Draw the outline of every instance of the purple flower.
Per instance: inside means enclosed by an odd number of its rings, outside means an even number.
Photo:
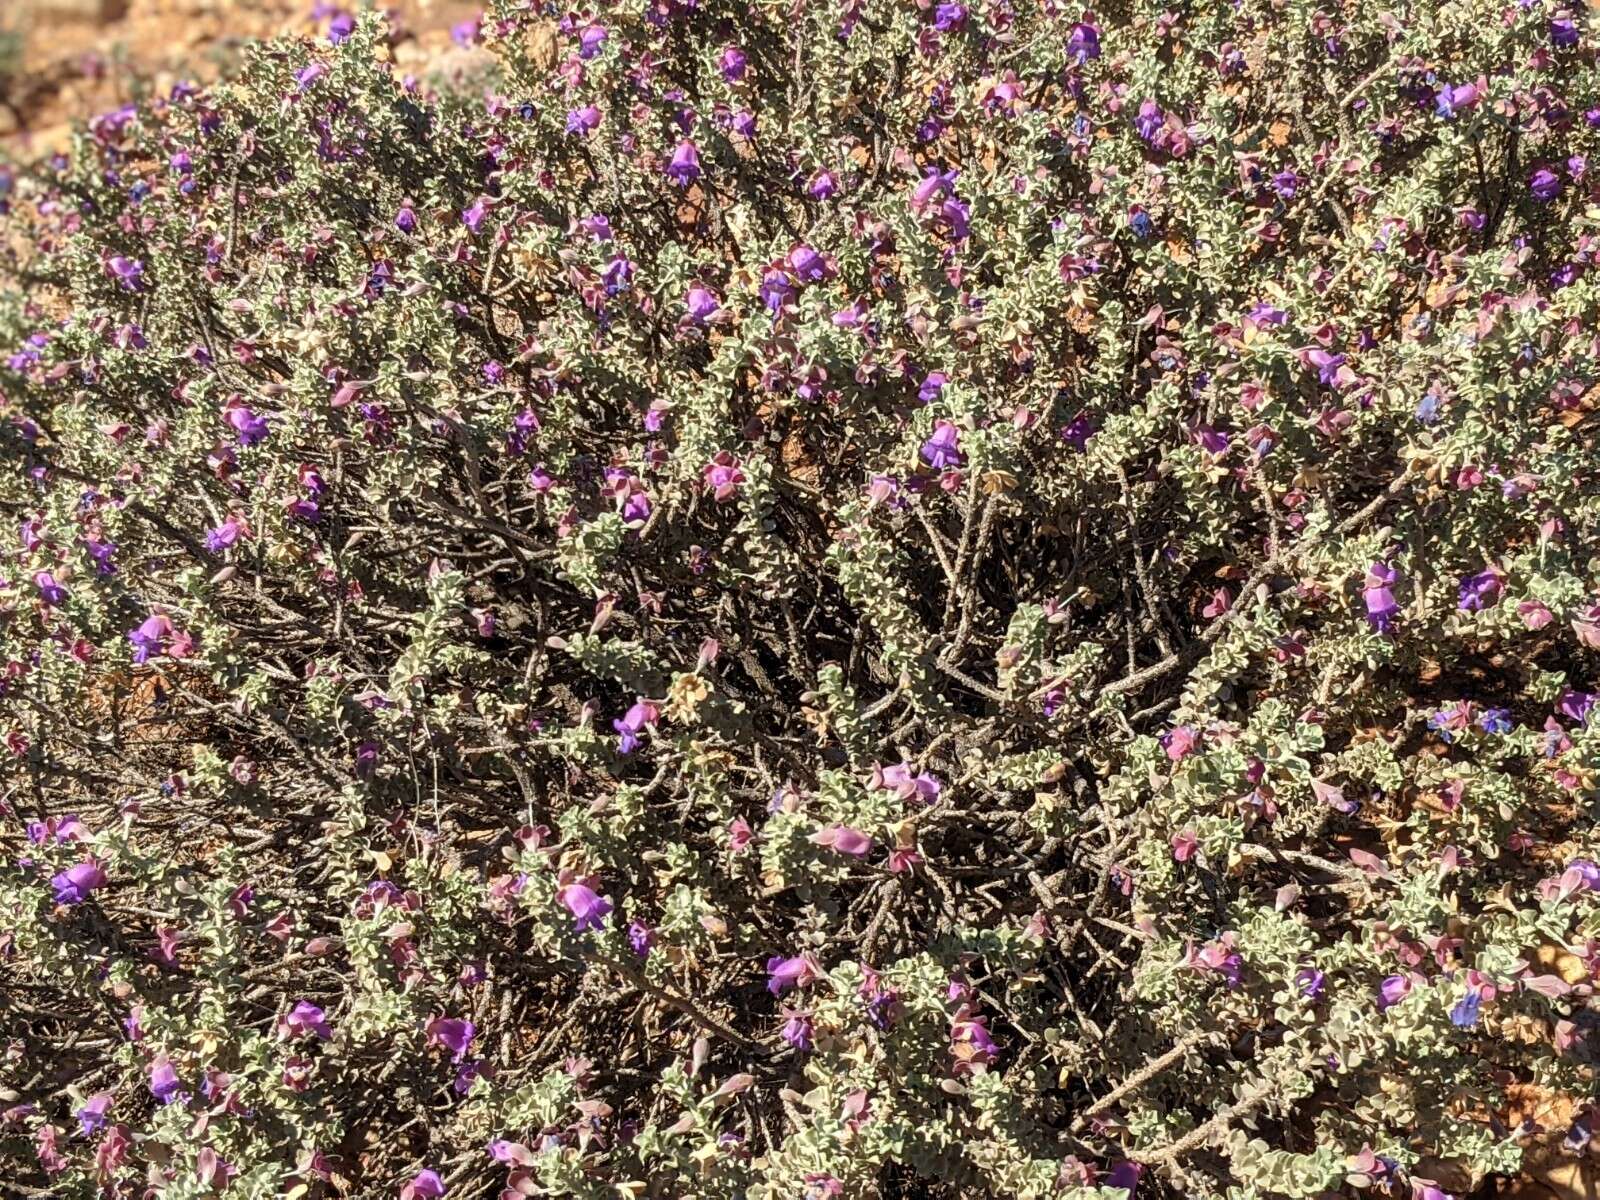
[[[148,1088],[153,1096],[164,1104],[169,1104],[175,1099],[181,1085],[175,1070],[169,1060],[163,1058],[152,1065],[149,1074]]]
[[[53,876],[51,881],[56,904],[71,906],[82,903],[97,889],[107,882],[107,875],[99,864],[91,860],[73,866]]]
[[[1499,599],[1502,588],[1502,579],[1496,571],[1489,569],[1462,580],[1459,586],[1459,608],[1463,611],[1479,611],[1493,606]]]
[[[1556,47],[1567,48],[1577,45],[1580,39],[1579,31],[1573,17],[1568,14],[1562,14],[1553,18],[1550,23],[1550,34],[1552,42]]]
[[[43,601],[47,604],[54,606],[64,604],[68,596],[67,590],[57,582],[52,574],[41,570],[34,575],[34,582]]]
[[[573,883],[562,887],[558,894],[560,901],[575,918],[575,931],[599,930],[603,927],[605,918],[613,909],[613,904],[584,883]]]
[[[1502,707],[1491,707],[1484,710],[1479,716],[1478,723],[1480,728],[1483,732],[1493,734],[1510,732],[1513,726],[1512,716],[1509,709]]]
[[[648,701],[640,700],[630,707],[624,717],[613,721],[613,728],[619,735],[619,754],[625,755],[630,754],[639,746],[639,735],[646,727],[654,725],[659,718],[659,707]]]
[[[1296,172],[1291,169],[1287,169],[1276,174],[1272,178],[1272,186],[1276,194],[1284,200],[1292,200],[1299,190],[1300,178]]]
[[[608,31],[601,25],[589,25],[580,33],[579,46],[580,59],[589,60],[598,55],[608,39]]]
[[[1596,702],[1596,695],[1568,688],[1562,692],[1557,701],[1557,711],[1575,722],[1584,723]]]
[[[258,444],[267,437],[269,430],[269,420],[243,404],[234,404],[226,409],[224,415],[227,422],[239,436],[240,445],[247,448]]]
[[[599,127],[602,121],[602,114],[600,109],[593,105],[588,105],[568,111],[566,118],[566,131],[573,134],[586,135]]]
[[[698,283],[689,287],[685,297],[685,305],[689,320],[696,325],[704,325],[714,318],[720,311],[720,303],[718,297],[709,289]]]
[[[747,68],[747,56],[742,49],[730,45],[723,50],[719,62],[719,69],[726,82],[738,82],[744,78]]]
[[[814,283],[821,282],[828,278],[830,271],[829,265],[824,257],[809,245],[801,244],[792,249],[787,258],[787,267],[801,283]]]
[[[655,943],[655,935],[649,926],[635,919],[628,927],[627,936],[630,947],[639,958],[647,958]]]
[[[943,372],[933,371],[926,375],[919,387],[918,398],[924,404],[930,403],[937,399],[948,381],[948,377]]]
[[[1065,44],[1068,55],[1076,60],[1080,65],[1089,60],[1101,58],[1101,49],[1098,30],[1095,26],[1085,23],[1075,23]]]
[[[959,3],[940,3],[935,10],[935,28],[943,32],[947,32],[958,29],[965,23],[968,15],[966,7]]]
[[[1455,1026],[1462,1028],[1470,1028],[1475,1026],[1479,1020],[1482,998],[1478,989],[1474,988],[1469,990],[1451,1010],[1450,1019]]]
[[[74,1113],[80,1124],[81,1136],[87,1138],[92,1136],[107,1124],[107,1113],[114,1099],[110,1092],[100,1092],[90,1098]]]
[[[1306,998],[1314,1001],[1320,997],[1325,988],[1326,977],[1325,973],[1315,968],[1307,967],[1298,971],[1295,977],[1295,981],[1302,995]]]
[[[1404,975],[1397,974],[1386,977],[1381,983],[1379,989],[1378,1010],[1381,1012],[1398,1003],[1408,994],[1412,986],[1410,980]]]
[[[116,278],[124,289],[131,291],[139,291],[143,285],[144,266],[142,261],[121,256],[113,256],[106,262],[109,273]]]
[[[1141,102],[1135,122],[1135,127],[1143,140],[1152,141],[1165,122],[1165,115],[1157,102],[1150,98]]]
[[[681,187],[686,187],[700,177],[701,170],[697,148],[692,141],[685,139],[678,144],[666,170],[666,174]]]
[[[402,203],[396,215],[394,223],[399,230],[408,234],[414,232],[418,224],[415,211],[410,201]]]
[[[949,420],[938,420],[934,434],[921,446],[921,457],[934,469],[943,470],[960,466],[964,460],[959,444],[960,433],[957,427]]]
[[[310,1001],[300,1000],[280,1022],[279,1028],[281,1033],[290,1037],[298,1037],[312,1035],[322,1040],[328,1040],[333,1034],[325,1019],[324,1010]]]
[[[772,995],[780,995],[793,988],[805,986],[818,976],[817,969],[808,954],[793,957],[775,956],[768,960],[766,969],[769,975],[768,990]]]
[[[132,659],[136,663],[145,663],[152,654],[160,654],[163,649],[163,642],[173,635],[173,627],[169,618],[161,614],[153,614],[127,635],[133,649]]]
[[[487,198],[480,197],[461,213],[461,220],[471,233],[475,234],[479,232],[488,210]]]
[[[1467,83],[1459,85],[1442,87],[1436,98],[1436,112],[1441,118],[1448,119],[1453,118],[1458,112],[1475,106],[1481,97],[1481,91],[1475,83]]]
[[[437,1200],[446,1194],[446,1188],[439,1174],[431,1169],[423,1169],[401,1189],[400,1200]]]
[[[790,1012],[782,1028],[782,1038],[798,1050],[809,1051],[814,1048],[814,1025],[811,1016],[804,1012]]]
[[[242,526],[236,518],[230,517],[220,525],[207,531],[205,539],[206,548],[210,553],[218,554],[236,544],[242,532]]]
[[[1349,374],[1345,369],[1346,355],[1333,353],[1320,349],[1313,349],[1304,354],[1307,365],[1317,368],[1319,380],[1324,387],[1338,388],[1349,382]]]
[[[1363,592],[1367,620],[1372,627],[1380,632],[1387,633],[1393,627],[1399,608],[1391,589],[1397,577],[1395,570],[1387,564],[1375,561],[1368,569]]]
[[[474,1022],[463,1018],[434,1017],[427,1022],[425,1032],[429,1043],[442,1046],[452,1052],[454,1062],[460,1062],[468,1053],[476,1032]]]
[[[1530,190],[1535,198],[1542,203],[1546,203],[1556,198],[1562,190],[1563,183],[1559,175],[1547,167],[1539,167],[1532,173],[1529,183]]]
[[[776,268],[769,268],[764,273],[758,290],[760,296],[768,310],[775,314],[779,312],[792,301],[796,292],[792,282],[786,273]]]

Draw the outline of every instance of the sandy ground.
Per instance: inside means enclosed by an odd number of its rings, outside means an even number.
[[[0,0],[0,43],[9,35],[21,39],[21,53],[7,72],[5,55],[0,50],[0,149],[26,157],[63,146],[73,120],[83,120],[143,95],[167,91],[180,77],[203,82],[226,71],[245,41],[287,33],[315,35],[326,29],[327,19],[313,16],[315,0]],[[481,12],[481,0],[388,0],[380,6],[392,10],[408,37],[396,54],[422,63],[450,52],[450,27]],[[364,7],[364,0],[341,0],[350,11]]]

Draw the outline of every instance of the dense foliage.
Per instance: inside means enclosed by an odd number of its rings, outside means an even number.
[[[1599,190],[1600,45],[1581,16],[1534,0],[1331,4],[1278,0],[1078,8],[1039,2],[623,0],[564,17],[503,0],[458,36],[487,46],[482,85],[438,87],[392,69],[380,20],[334,13],[325,39],[257,47],[235,81],[99,116],[64,157],[0,174],[8,278],[0,295],[0,736],[0,1099],[6,1181],[54,1196],[1097,1197],[1460,1193],[1536,1154],[1587,1153],[1600,930],[1596,771],[1600,754]]]

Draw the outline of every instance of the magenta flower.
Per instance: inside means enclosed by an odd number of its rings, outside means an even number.
[[[558,898],[575,918],[575,931],[582,932],[602,929],[606,917],[613,909],[612,903],[582,882],[565,885],[558,891]]]
[[[881,789],[894,791],[900,800],[916,799],[930,805],[938,800],[942,791],[942,783],[937,777],[925,771],[919,773],[908,763],[903,763],[874,768],[873,785]]]
[[[1581,644],[1590,649],[1600,650],[1600,604],[1592,604],[1577,614],[1571,621],[1571,628]]]
[[[403,1186],[399,1194],[399,1200],[435,1200],[446,1195],[446,1187],[438,1173],[431,1169],[424,1169]]]
[[[333,1035],[331,1029],[326,1021],[323,1009],[308,1001],[301,999],[279,1023],[279,1032],[282,1037],[301,1037],[310,1035],[326,1041]]]
[[[468,1019],[435,1017],[429,1020],[424,1029],[429,1043],[441,1046],[452,1052],[454,1062],[460,1062],[468,1053],[476,1032],[474,1023]]]
[[[810,954],[791,957],[775,956],[768,960],[766,969],[769,975],[768,990],[774,995],[780,995],[793,988],[805,987],[821,976],[820,969]]]
[[[471,233],[478,234],[488,211],[488,202],[486,197],[480,197],[461,213],[461,221]]]
[[[815,844],[857,858],[864,858],[873,850],[873,838],[849,826],[831,825],[813,834],[810,840]]]
[[[708,489],[712,490],[715,499],[720,503],[732,499],[746,480],[738,461],[727,451],[720,451],[703,470],[703,478]]]
[[[60,905],[73,906],[85,902],[92,893],[107,882],[107,875],[101,866],[92,860],[75,865],[53,876],[51,880],[55,902]]]
[[[964,462],[964,456],[959,447],[960,432],[954,424],[947,420],[938,420],[934,434],[921,446],[921,456],[933,469],[942,470],[958,467]]]
[[[1187,726],[1179,726],[1161,736],[1159,740],[1170,760],[1174,762],[1180,761],[1196,749],[1199,740],[1194,730]]]

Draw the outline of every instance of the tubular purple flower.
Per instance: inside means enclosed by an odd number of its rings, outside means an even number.
[[[964,456],[959,447],[960,433],[956,425],[949,420],[939,420],[936,424],[935,433],[921,446],[921,455],[924,461],[938,471],[961,466],[964,461]]]
[[[1500,598],[1503,582],[1499,573],[1493,569],[1487,569],[1477,574],[1463,579],[1459,586],[1459,608],[1463,611],[1479,611],[1493,606]]]
[[[107,1124],[107,1114],[114,1098],[110,1092],[100,1092],[89,1098],[74,1114],[80,1124],[80,1136],[87,1138],[92,1136]]]
[[[170,1104],[177,1096],[181,1087],[181,1083],[174,1068],[169,1060],[162,1058],[152,1065],[149,1072],[148,1087],[152,1095],[163,1104]]]
[[[698,179],[702,173],[697,148],[692,141],[686,139],[679,142],[666,169],[666,175],[681,187],[686,187]]]
[[[444,1047],[452,1052],[452,1061],[459,1063],[467,1054],[475,1037],[476,1029],[471,1019],[435,1017],[429,1020],[424,1029],[429,1043]]]
[[[281,1036],[290,1037],[302,1037],[310,1035],[322,1040],[328,1040],[332,1035],[331,1028],[326,1021],[323,1009],[309,1001],[301,1000],[280,1020],[279,1031]]]
[[[75,865],[53,876],[51,880],[55,902],[60,905],[73,906],[85,902],[92,893],[107,882],[107,875],[101,866],[92,860]]]
[[[613,904],[584,883],[572,883],[561,888],[558,894],[560,901],[575,918],[575,931],[582,932],[602,929],[607,915],[613,910]]]

